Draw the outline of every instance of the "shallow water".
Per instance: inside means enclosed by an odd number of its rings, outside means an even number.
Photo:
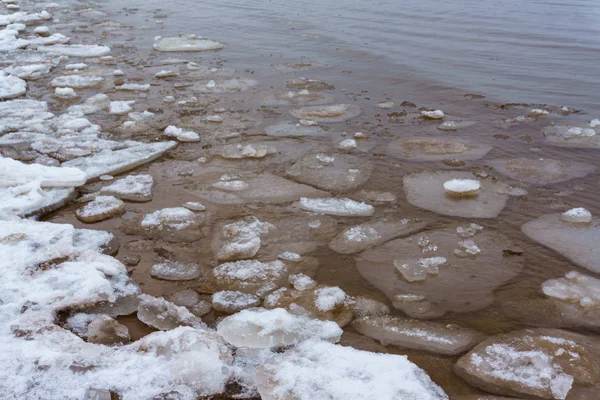
[[[198,26],[202,34],[227,41],[235,52],[227,57],[241,57],[252,67],[257,57],[314,57],[323,62],[339,62],[338,55],[347,55],[376,67],[382,60],[390,64],[390,68],[382,68],[375,74],[391,76],[398,80],[413,79],[425,84],[443,84],[469,92],[481,93],[497,101],[553,104],[598,111],[597,70],[600,30],[600,4],[592,0],[576,0],[565,2],[546,0],[524,2],[515,0],[500,2],[492,0],[444,1],[419,0],[397,1],[282,1],[257,2],[241,0],[207,1],[200,5],[192,0],[175,0],[166,7],[159,1],[132,1],[127,3],[128,8],[140,7],[140,14],[158,8],[168,16],[162,25],[161,34],[187,33],[191,27]],[[122,6],[117,2],[112,2],[114,8]]]
[[[263,171],[290,179],[289,169],[306,151],[340,152],[338,142],[361,130],[368,138],[358,141],[358,149],[349,152],[373,167],[369,178],[338,190],[328,184],[325,189],[344,196],[353,196],[363,189],[392,192],[399,199],[392,204],[376,205],[375,218],[333,217],[338,221],[337,231],[378,218],[416,218],[431,222],[427,230],[477,221],[486,232],[501,232],[518,247],[524,268],[516,277],[501,283],[489,308],[461,314],[448,314],[438,320],[455,323],[492,335],[529,326],[556,326],[537,302],[541,282],[573,270],[591,274],[554,252],[529,240],[520,230],[521,225],[542,215],[582,206],[599,215],[600,174],[597,169],[586,176],[564,182],[536,186],[510,180],[487,165],[486,160],[525,157],[565,160],[598,166],[598,150],[547,146],[540,131],[552,122],[587,122],[596,116],[598,96],[594,87],[600,26],[600,5],[581,0],[567,5],[547,1],[506,4],[490,1],[436,4],[412,0],[399,5],[392,2],[249,2],[176,0],[169,3],[132,0],[124,3],[111,0],[100,2],[76,2],[76,10],[89,7],[107,12],[109,16],[91,20],[75,17],[70,9],[58,13],[74,42],[105,43],[113,47],[113,53],[128,82],[154,84],[147,95],[111,91],[110,82],[102,89],[114,100],[136,100],[135,110],[152,109],[160,121],[139,133],[125,133],[117,128],[124,118],[102,114],[89,116],[114,140],[163,138],[160,133],[168,123],[199,132],[201,143],[183,143],[165,157],[134,171],[151,173],[156,182],[153,200],[147,203],[127,203],[127,211],[141,214],[198,200],[207,206],[206,238],[190,243],[140,242],[142,235],[124,235],[120,217],[85,226],[75,218],[76,203],[48,216],[48,220],[113,232],[122,244],[117,257],[139,255],[142,261],[132,269],[132,276],[145,293],[163,297],[188,287],[200,287],[199,282],[168,282],[150,278],[150,267],[164,256],[213,268],[217,264],[211,248],[215,227],[248,214],[286,227],[289,218],[305,215],[289,202],[278,204],[227,204],[202,198],[200,190],[230,169],[242,172]],[[510,196],[498,217],[487,219],[461,218],[439,215],[408,203],[401,178],[406,174],[435,170],[485,172],[494,178],[527,190],[527,196]],[[322,124],[323,130],[318,135],[286,138],[264,135],[265,127],[296,119],[289,113],[300,105],[265,105],[275,96],[287,92],[284,82],[303,76],[322,80],[336,87],[327,93],[337,102],[358,105],[362,113],[352,119]],[[389,143],[399,139],[449,136],[494,148],[481,159],[456,162],[406,160],[389,153]],[[314,278],[320,283],[339,286],[351,295],[364,295],[391,304],[387,297],[363,278],[356,267],[356,256],[336,253],[328,247],[330,238],[320,238],[308,255],[320,262]],[[453,375],[451,368],[456,358],[378,345],[347,327],[342,343],[373,350],[407,354],[452,396],[480,392]],[[165,64],[168,58],[180,58],[213,67],[232,68],[231,76],[257,80],[258,84],[241,93],[201,93],[209,78],[182,75],[162,82],[153,77],[161,69],[179,70],[183,64]],[[222,51],[202,53],[159,53],[151,50],[154,36],[171,36],[190,32],[227,43]],[[257,159],[225,160],[217,156],[222,146],[237,143],[275,146],[277,154]],[[438,130],[439,121],[420,119],[419,107],[442,108],[449,118],[475,122],[455,133]],[[589,113],[562,115],[555,107],[552,114],[524,123],[508,123],[504,120],[523,115],[540,103],[577,108]],[[224,129],[244,133],[228,139],[217,133],[221,126],[202,121],[213,107],[226,107]],[[166,105],[160,100],[167,94],[181,100],[195,94],[206,106]],[[133,340],[147,334],[150,329],[130,316],[120,320],[130,328]],[[49,101],[54,112],[66,109],[48,96],[43,79],[29,89]],[[377,108],[377,101],[393,100],[397,105],[390,110]],[[116,30],[99,25],[107,20],[124,24]],[[259,257],[273,258],[273,248],[267,254],[259,253]],[[208,164],[198,163],[198,157],[208,157]],[[202,318],[210,324],[218,315]],[[453,285],[444,296],[452,296]],[[468,288],[468,280],[458,284]]]

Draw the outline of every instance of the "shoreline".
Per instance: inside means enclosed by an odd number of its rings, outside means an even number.
[[[408,374],[425,374],[425,379],[408,378],[410,389],[430,400],[445,398],[437,383],[450,397],[483,393],[453,374],[453,364],[479,341],[528,327],[572,328],[586,334],[587,329],[544,318],[527,323],[538,307],[513,310],[515,299],[544,299],[539,285],[574,269],[590,276],[589,271],[526,238],[519,227],[541,216],[583,206],[598,215],[596,192],[600,188],[590,116],[559,106],[497,104],[450,89],[373,76],[369,61],[325,66],[305,59],[268,62],[261,68],[240,70],[238,61],[230,61],[235,42],[213,52],[161,52],[137,47],[140,32],[159,31],[161,27],[130,29],[112,21],[113,14],[89,8],[65,15],[57,8],[52,12],[67,20],[55,23],[40,11],[35,22],[7,35],[7,63],[37,67],[13,68],[2,89],[8,93],[0,104],[2,166],[4,207],[0,209],[0,253],[6,257],[1,268],[7,274],[1,308],[9,323],[0,327],[5,342],[0,364],[6,367],[0,388],[23,398],[56,391],[63,398],[81,398],[88,388],[117,392],[123,399],[150,398],[175,390],[185,399],[239,390],[249,398],[274,389],[253,371],[258,364],[266,377],[278,376],[266,366],[287,362],[284,356],[319,357],[299,342],[321,335],[318,347],[335,359],[345,351],[334,341],[360,350],[389,354],[384,358],[348,351],[349,360],[365,360],[365,372],[381,361]],[[376,251],[422,234],[435,236],[442,227],[458,227],[477,221],[492,237],[479,262],[507,251],[527,268],[497,277],[489,289],[482,278],[482,309],[451,300],[456,283],[431,304],[442,309],[425,329],[443,337],[441,326],[448,323],[483,335],[458,353],[441,354],[408,346],[380,346],[375,333],[360,336],[358,320],[366,316],[415,316],[406,306],[398,306],[385,283],[365,273],[389,253]],[[421,173],[471,174],[490,185],[505,185],[478,207],[485,208],[502,195],[498,218],[480,219],[467,207],[437,211],[421,201],[411,202],[406,177]],[[291,348],[277,356],[270,350],[258,349],[245,354],[215,329],[225,316],[239,316],[240,307],[260,306],[286,310],[286,335],[299,335],[292,323],[316,327],[304,337],[283,343]],[[227,278],[223,284],[214,271],[229,263],[250,268],[250,274],[266,273],[261,268],[286,269],[267,289]],[[367,247],[341,251],[344,233],[360,224],[383,223],[374,227],[380,237]],[[511,167],[491,165],[507,158],[558,159],[557,164],[525,166],[523,175],[510,176]],[[123,333],[114,347],[88,342],[92,322]],[[273,295],[278,289],[294,293],[303,312]],[[344,363],[333,365],[350,386],[354,369]],[[297,374],[317,386],[326,384],[306,370]],[[431,96],[434,91],[443,99],[431,106],[416,100]],[[427,118],[422,112],[443,109],[443,120]],[[104,43],[87,42],[98,37],[90,25],[106,32]],[[133,176],[139,177],[125,189],[109,187]],[[292,275],[317,286],[300,290]],[[215,300],[215,293],[236,293],[235,300]],[[16,49],[37,46],[59,46],[44,52]],[[463,283],[466,296],[480,296],[479,290]],[[541,133],[563,124],[567,133]],[[381,387],[383,381],[374,378],[365,388]],[[424,224],[409,230],[406,220]],[[186,44],[198,45],[198,39],[188,36]],[[471,156],[472,147],[488,150]],[[87,387],[64,387],[74,381]],[[82,42],[91,47],[67,47]],[[23,218],[40,215],[40,222]],[[46,375],[36,364],[53,371]],[[23,1],[21,12],[31,12]],[[64,53],[95,57],[60,56]]]

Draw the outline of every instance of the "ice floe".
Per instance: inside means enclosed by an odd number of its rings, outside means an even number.
[[[405,356],[372,353],[332,344],[327,342],[311,340],[302,343],[293,349],[272,358],[257,371],[259,393],[264,400],[284,399],[288,396],[300,400],[308,400],[322,398],[333,400],[362,400],[368,398],[376,398],[380,400],[392,400],[404,398],[413,398],[421,400],[444,400],[448,399],[444,392],[420,369],[409,361]]]
[[[201,275],[201,269],[199,265],[191,263],[186,263],[175,261],[165,261],[153,265],[150,272],[151,276],[158,279],[173,281],[184,281],[198,279]]]
[[[220,291],[212,294],[212,308],[219,313],[232,314],[237,313],[245,309],[260,306],[261,300],[258,296],[251,294],[235,291]]]
[[[53,53],[69,56],[76,57],[84,58],[89,57],[99,57],[107,55],[111,53],[111,49],[107,46],[95,45],[75,45],[55,44],[57,45],[40,47],[39,46],[38,51]]]
[[[3,70],[0,74],[0,100],[10,99],[21,96],[25,94],[27,89],[27,85],[24,80],[16,76],[9,75],[5,72]]]
[[[428,223],[417,219],[397,219],[388,217],[388,218],[365,223],[347,228],[338,235],[329,243],[329,247],[336,252],[344,254],[354,254],[369,248],[377,246],[395,238],[411,234],[424,228]]]
[[[385,316],[367,316],[353,320],[352,326],[360,333],[377,340],[385,344],[389,344],[400,347],[447,355],[458,355],[471,349],[484,338],[483,334],[473,330],[455,325],[436,322],[413,320],[404,318]]]
[[[416,318],[425,318],[438,317],[448,312],[469,312],[484,308],[490,305],[494,299],[492,291],[518,274],[523,266],[521,257],[517,255],[505,255],[504,250],[515,246],[505,236],[497,232],[485,230],[479,231],[471,237],[472,244],[467,247],[471,253],[465,251],[466,245],[463,230],[456,231],[462,225],[457,225],[390,241],[376,248],[363,251],[357,258],[357,269],[364,278],[387,295],[395,307]],[[473,245],[477,246],[478,252],[473,251]]]
[[[274,348],[295,345],[305,340],[315,338],[332,342],[339,342],[342,332],[338,325],[330,321],[321,321],[302,316],[293,315],[281,308],[267,310],[260,308],[245,310],[234,315],[227,317],[220,322],[217,328],[218,333],[228,342],[239,347],[262,348]]]
[[[117,180],[109,185],[103,187],[99,192],[101,195],[113,196],[123,200],[138,202],[146,202],[152,200],[152,191],[154,180],[152,176],[147,174],[139,174],[135,175],[130,175]]]
[[[573,161],[564,161],[547,158],[518,158],[516,159],[496,159],[485,162],[492,167],[502,174],[514,179],[537,185],[543,185],[556,183],[583,177],[595,171],[596,167],[590,164]]]
[[[359,107],[353,104],[333,104],[335,105],[317,106],[311,106],[289,111],[293,116],[302,119],[320,122],[340,122],[358,116],[361,111]]]
[[[503,334],[486,339],[458,361],[453,369],[457,374],[471,384],[485,391],[501,395],[562,400],[566,399],[573,385],[591,385],[597,383],[600,378],[600,369],[596,358],[598,353],[592,351],[597,344],[597,340],[582,335],[554,329],[531,329]]]
[[[320,189],[331,191],[345,191],[360,186],[368,180],[374,168],[373,164],[367,160],[354,155],[333,153],[316,150],[310,150],[303,155],[290,166],[286,171],[286,175],[297,181],[314,186]]]
[[[466,160],[474,160],[484,157],[493,147],[489,145],[479,144],[471,140],[456,138],[435,138],[417,137],[397,140],[390,143],[387,148],[388,152],[393,156],[414,161],[435,161],[447,159]]]
[[[491,179],[481,180],[471,172],[455,171],[438,171],[436,172],[425,172],[409,174],[403,177],[404,189],[408,201],[415,206],[444,215],[472,218],[494,218],[503,210],[509,197],[507,185]],[[460,182],[467,181],[480,182],[480,187],[475,196],[463,197],[448,196],[445,187],[447,182],[452,180]]]
[[[186,191],[204,200],[220,204],[240,204],[256,202],[263,203],[283,203],[297,200],[302,197],[314,197],[327,196],[327,193],[307,185],[299,184],[266,172],[238,172],[234,174],[222,173],[207,174],[205,182],[185,186]]]
[[[76,215],[79,220],[86,223],[92,223],[97,222],[123,214],[125,211],[125,206],[123,202],[115,197],[111,196],[97,196],[95,199],[87,203],[76,211]]]
[[[256,294],[262,297],[279,287],[286,286],[289,273],[285,264],[279,260],[267,262],[263,262],[256,260],[244,260],[221,264],[213,270],[216,285],[219,290],[227,290],[238,291],[251,294]]]
[[[224,44],[213,40],[197,37],[194,35],[185,35],[187,36],[173,37],[167,37],[158,39],[153,46],[154,50],[165,52],[189,52],[213,50],[221,49],[225,46]]]
[[[368,204],[356,201],[346,198],[306,198],[304,197],[300,199],[299,205],[302,209],[307,211],[329,215],[355,217],[359,217],[372,216],[374,213],[374,207]]]
[[[520,228],[524,233],[533,240],[561,254],[573,262],[593,272],[600,273],[600,249],[597,245],[600,236],[600,223],[597,218],[592,218],[588,223],[586,217],[583,223],[576,220],[573,222],[573,217],[569,217],[570,220],[564,220],[563,214],[548,214],[542,216],[535,220],[526,223]]]

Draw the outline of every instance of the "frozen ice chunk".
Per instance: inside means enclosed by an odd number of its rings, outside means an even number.
[[[148,325],[160,330],[169,330],[174,329],[180,326],[189,326],[199,328],[205,327],[205,324],[197,317],[192,314],[184,307],[178,306],[161,298],[153,297],[143,293],[140,297],[140,302],[138,307],[137,316],[139,320]]]
[[[115,175],[127,171],[154,160],[177,145],[175,142],[163,142],[144,144],[141,143],[125,149],[117,150],[105,150],[86,157],[77,158],[63,163],[62,167],[73,167],[78,168],[84,171],[88,179],[93,179],[105,174]]]
[[[244,146],[240,144],[236,145],[227,145],[220,149],[219,153],[223,158],[230,159],[257,158],[262,158],[268,155],[277,153],[276,149],[272,146],[260,144],[249,144]]]
[[[530,329],[503,334],[486,339],[457,361],[454,370],[457,374],[471,384],[485,391],[501,395],[564,400],[570,392],[572,385],[588,385],[597,382],[600,377],[600,371],[596,365],[594,346],[597,342],[585,336],[553,329]]]
[[[339,154],[323,152],[324,151],[311,150],[306,153],[285,171],[288,176],[297,181],[311,185],[323,190],[345,191],[359,186],[366,182],[371,175],[374,168],[372,163],[362,158],[348,154]]]
[[[484,157],[493,147],[489,145],[478,144],[469,139],[453,138],[412,137],[407,139],[401,139],[391,142],[387,148],[388,152],[393,156],[414,161],[434,161],[447,159],[466,160],[474,160]]]
[[[316,281],[310,277],[301,273],[296,274],[289,275],[289,283],[297,290],[303,291],[304,290],[309,290],[314,289],[317,285]]]
[[[174,207],[170,208],[166,208],[149,213],[145,215],[141,222],[141,227],[149,229],[158,229],[160,230],[170,228],[180,230],[190,226],[194,223],[196,215],[194,212],[182,207]]]
[[[259,295],[261,297],[281,286],[287,286],[287,281],[289,274],[288,270],[285,264],[279,260],[268,262],[263,262],[255,260],[244,260],[221,264],[213,270],[216,285],[219,290],[230,290]]]
[[[546,158],[531,159],[525,158],[519,158],[517,159],[495,159],[487,162],[487,164],[508,177],[518,180],[537,185],[546,185],[583,177],[595,171],[596,167],[592,165],[579,162],[558,160]]]
[[[574,223],[563,220],[562,214],[548,214],[542,216],[535,220],[526,223],[520,228],[524,233],[533,240],[548,247],[564,256],[573,262],[593,272],[600,273],[600,248],[597,244],[600,237],[600,224],[597,219],[593,218],[590,223]]]
[[[124,202],[112,196],[97,196],[95,199],[88,203],[87,203],[76,211],[77,218],[83,222],[88,223],[92,223],[97,222],[123,214],[125,211],[125,207]]]
[[[187,202],[183,204],[183,207],[193,211],[206,211],[206,208],[202,203],[198,202]]]
[[[115,87],[115,90],[128,91],[148,91],[152,85],[148,84],[141,84],[129,83],[125,83]]]
[[[433,119],[443,119],[445,115],[443,111],[441,110],[435,110],[433,111],[421,111],[421,115],[426,118]]]
[[[10,99],[21,96],[25,94],[27,89],[27,85],[24,80],[16,76],[8,75],[4,72],[0,72],[0,100]]]
[[[199,278],[201,274],[201,270],[199,265],[191,263],[186,263],[174,261],[165,261],[152,266],[150,273],[152,277],[159,279],[171,281],[182,281],[193,280]]]
[[[445,257],[431,257],[427,258],[422,258],[408,263],[398,260],[394,260],[394,266],[404,279],[409,282],[422,281],[426,280],[427,276],[431,275],[435,276],[439,274],[439,266],[446,264],[447,260]]]
[[[51,65],[47,64],[28,64],[30,65],[17,66],[13,66],[5,68],[4,72],[22,79],[27,81],[31,81],[39,79],[44,76],[50,73]]]
[[[118,115],[124,115],[132,111],[133,110],[132,105],[136,102],[133,100],[129,100],[127,101],[112,101],[110,104],[109,114]]]
[[[345,292],[338,287],[327,287],[323,288],[320,288],[316,290],[315,306],[321,311],[331,311],[337,307],[343,304],[346,300],[346,296]]]
[[[66,87],[65,88],[57,87],[54,92],[55,96],[64,99],[73,99],[78,97],[79,96],[75,91],[74,89]]]
[[[150,201],[152,198],[152,189],[154,181],[152,176],[147,174],[140,174],[136,175],[130,175],[118,180],[111,184],[100,189],[100,194],[114,196],[123,200],[142,202]]]
[[[542,133],[549,144],[564,147],[589,148],[600,148],[600,136],[597,130],[599,126],[584,125],[576,126],[565,124],[559,124],[555,125],[551,125],[543,129]]]
[[[153,46],[154,50],[165,52],[187,52],[200,51],[215,50],[223,48],[225,45],[216,41],[192,36],[181,36],[179,37],[173,37],[159,38]]]
[[[405,175],[403,179],[405,193],[409,202],[414,205],[440,214],[470,218],[494,218],[502,211],[509,197],[505,192],[505,185],[499,182],[492,181],[491,179],[480,181],[481,185],[477,197],[455,198],[447,195],[444,186],[447,181],[454,180],[461,182],[467,180],[478,181],[475,175],[470,172],[456,171],[439,171],[437,172],[424,172]],[[475,185],[469,191],[475,190]],[[461,190],[459,186],[456,190]]]
[[[98,87],[102,85],[105,79],[101,77],[89,75],[68,75],[64,76],[60,76],[53,79],[50,83],[51,86],[56,87],[86,88]]]
[[[542,284],[542,290],[545,295],[565,302],[577,304],[583,308],[597,308],[600,304],[600,280],[574,271],[566,273],[564,278],[553,279],[546,281]]]
[[[503,251],[512,247],[512,242],[502,235],[493,231],[482,231],[475,236],[480,253],[476,256],[460,257],[454,253],[458,243],[464,239],[456,233],[456,225],[435,230],[388,242],[376,248],[363,251],[357,258],[357,269],[366,280],[379,289],[390,299],[394,307],[403,311],[412,317],[421,318],[439,317],[447,312],[469,312],[485,308],[493,302],[492,291],[518,274],[523,266],[523,260],[518,255],[506,256]],[[404,273],[411,277],[426,278],[420,282],[412,283],[404,278]],[[437,274],[428,274],[428,270],[437,268]],[[398,272],[398,266],[404,270]]]
[[[244,310],[234,315],[227,317],[220,322],[216,331],[228,342],[238,347],[264,348],[283,347],[297,344],[307,339],[316,338],[333,342],[339,341],[342,331],[336,323],[329,321],[321,321],[302,316],[293,315],[281,308],[269,310],[257,308],[248,310]]]
[[[398,219],[387,218],[384,219],[350,227],[343,231],[330,242],[329,247],[336,252],[344,254],[350,254],[357,253],[367,248],[374,247],[386,242],[394,238],[410,234],[416,231],[423,229],[428,223],[415,219]]]
[[[353,319],[352,300],[343,290],[336,286],[328,286],[318,285],[313,289],[298,290],[283,288],[272,293],[264,299],[264,308],[284,308],[296,315],[303,315],[324,320],[332,320],[342,327],[348,324]]]
[[[178,140],[184,142],[195,142],[201,140],[198,134],[194,132],[190,131],[185,131],[182,129],[171,125],[166,128],[164,132],[166,136],[170,137],[174,137]]]
[[[261,301],[258,296],[246,293],[235,291],[220,291],[212,295],[212,306],[215,311],[228,314],[232,314],[248,308],[259,306]]]
[[[9,186],[25,184],[32,181],[38,181],[40,187],[74,187],[83,185],[85,182],[85,174],[80,170],[76,168],[65,168],[49,167],[37,164],[24,164],[18,161],[7,158],[0,158],[0,186]]]
[[[254,217],[247,217],[246,219],[225,225],[221,229],[220,235],[215,237],[213,244],[213,249],[218,260],[233,260],[253,257],[259,251],[261,244],[261,236],[267,234],[269,230],[270,224],[262,222]]]
[[[107,345],[114,345],[129,343],[130,337],[129,332],[127,327],[119,323],[111,317],[105,315],[101,315],[91,321],[87,327],[87,337],[89,342]]]
[[[473,179],[452,179],[447,181],[443,184],[445,192],[452,197],[459,198],[472,197],[477,195],[481,186],[480,181]]]
[[[390,344],[395,346],[452,356],[466,352],[472,348],[484,338],[482,334],[471,329],[465,328],[452,324],[416,320],[387,316],[366,316],[354,320],[352,325],[359,333],[377,340],[385,344]]]
[[[206,178],[207,182],[185,186],[186,191],[192,194],[208,201],[220,204],[268,203],[283,203],[297,200],[302,197],[326,197],[327,193],[307,185],[299,184],[272,174],[264,172],[251,172],[238,172],[236,179],[232,182],[242,182],[248,186],[240,190],[227,190],[232,188],[231,184],[223,188],[222,184],[228,182],[221,180],[222,173],[211,174]],[[233,188],[239,189],[245,185],[236,184]],[[219,184],[215,187],[215,183]]]
[[[310,136],[321,136],[328,135],[328,132],[322,128],[317,126],[305,126],[295,122],[283,122],[272,125],[265,128],[265,133],[270,136],[287,137]]]
[[[64,45],[66,44],[58,45],[59,44],[51,46],[44,46],[38,47],[38,51],[54,53],[68,56],[84,58],[87,57],[99,57],[104,56],[110,54],[111,50],[108,46],[92,45]]]
[[[592,220],[592,215],[590,211],[584,208],[580,207],[578,208],[574,208],[566,211],[561,214],[560,219],[564,221],[576,223],[590,223]]]
[[[314,199],[304,197],[300,199],[300,207],[307,211],[330,215],[359,217],[370,216],[374,214],[374,207],[368,204],[345,198],[338,199],[336,198],[318,198]]]
[[[381,400],[416,399],[423,400],[448,400],[446,394],[420,369],[404,356],[366,352],[321,341],[311,340],[302,343],[293,349],[278,355],[265,364],[257,371],[258,383],[258,391],[264,400],[280,400],[288,397],[300,400],[310,400],[326,398],[330,400],[362,400],[370,398]]]
[[[361,111],[359,107],[353,104],[333,104],[335,105],[317,106],[311,106],[289,111],[293,116],[300,119],[310,120],[320,122],[340,122],[358,116]]]

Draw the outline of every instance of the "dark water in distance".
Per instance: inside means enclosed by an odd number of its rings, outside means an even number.
[[[545,103],[581,108],[591,112],[600,111],[600,0],[529,0],[390,0],[386,1],[342,0],[202,0],[175,0],[168,2],[132,0],[126,6],[137,6],[141,9],[161,8],[170,16],[164,22],[164,28],[172,33],[194,33],[228,42],[243,49],[244,53],[283,54],[288,57],[312,51],[324,54],[341,48],[384,59],[398,68],[398,74],[404,77],[408,74],[424,81],[436,81],[462,90],[484,94],[495,100],[510,102]]]

